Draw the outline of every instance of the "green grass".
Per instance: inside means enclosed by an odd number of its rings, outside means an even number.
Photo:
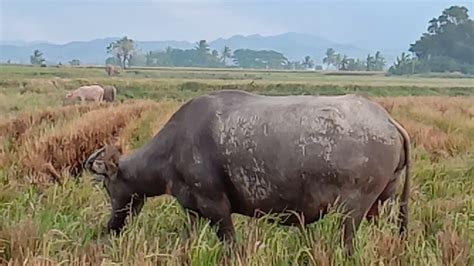
[[[26,259],[28,264],[110,265],[115,263],[129,265],[410,265],[474,265],[474,163],[474,120],[466,114],[474,104],[474,85],[470,78],[386,77],[377,73],[370,76],[342,76],[314,73],[195,69],[139,69],[137,73],[129,72],[120,77],[108,78],[102,69],[42,68],[10,67],[0,66],[0,101],[1,123],[25,111],[32,112],[61,106],[65,91],[87,83],[116,84],[120,100],[147,98],[162,101],[158,106],[144,112],[140,118],[130,123],[119,137],[131,149],[141,147],[166,121],[182,101],[209,91],[225,88],[243,89],[269,95],[304,94],[340,94],[350,92],[364,92],[398,104],[393,111],[395,117],[416,123],[408,129],[414,140],[414,165],[411,192],[409,234],[406,242],[400,243],[397,238],[398,224],[394,222],[398,215],[398,201],[386,203],[377,224],[364,221],[356,236],[356,255],[352,258],[345,257],[340,238],[341,215],[334,211],[318,222],[308,226],[303,234],[298,228],[279,225],[266,220],[233,215],[237,236],[237,246],[230,251],[218,240],[213,227],[202,219],[194,229],[189,227],[185,212],[173,198],[165,196],[149,199],[140,215],[129,222],[121,236],[106,235],[103,231],[110,214],[110,203],[103,188],[93,184],[87,172],[76,179],[64,173],[65,182],[61,185],[31,185],[21,176],[12,176],[18,166],[15,162],[2,164],[2,155],[16,151],[11,147],[22,143],[0,138],[7,148],[0,151],[0,264],[22,265]],[[36,123],[27,132],[30,142],[35,142],[41,135],[58,131],[80,120],[83,114],[74,113],[52,123]],[[445,136],[462,146],[445,156],[437,157],[436,152],[448,146],[435,137]],[[424,135],[426,130],[425,126],[435,133],[433,139]],[[441,116],[438,110],[440,106],[448,108],[446,114]],[[249,85],[253,78],[257,85]]]
[[[0,66],[0,112],[4,114],[13,114],[27,110],[37,110],[45,106],[59,106],[63,104],[63,98],[67,91],[72,90],[82,85],[94,84],[115,85],[118,90],[118,100],[142,98],[158,100],[169,99],[182,101],[207,92],[224,89],[239,89],[267,95],[287,95],[291,94],[300,95],[331,95],[351,93],[364,93],[371,96],[474,96],[474,78],[464,78],[388,77],[379,73],[372,75],[329,75],[323,72],[257,71],[249,71],[217,69],[189,69],[179,70],[167,68],[138,70],[127,70],[118,77],[107,77],[104,69],[88,68],[72,68]]]
[[[98,256],[108,262],[129,262],[143,260],[149,263],[170,263],[176,265],[184,263],[195,265],[215,265],[222,261],[225,250],[215,235],[215,230],[204,221],[188,236],[185,214],[173,198],[156,198],[147,202],[142,213],[128,225],[122,236],[114,237],[101,234],[109,214],[109,204],[103,189],[88,182],[76,182],[70,181],[62,186],[54,186],[40,192],[32,188],[25,188],[21,193],[15,192],[15,188],[4,186],[1,191],[0,214],[3,218],[0,224],[0,232],[11,239],[19,236],[39,242],[30,249],[31,256],[50,258],[57,262],[79,261],[80,256],[92,257]],[[388,209],[377,226],[364,222],[357,236],[357,252],[352,260],[345,258],[338,238],[340,217],[335,213],[308,227],[304,235],[297,228],[281,226],[270,222],[234,215],[239,245],[231,255],[234,261],[242,260],[243,264],[300,265],[304,263],[328,260],[335,264],[356,262],[363,265],[374,265],[381,261],[394,260],[412,265],[439,265],[442,255],[442,241],[436,237],[443,232],[453,233],[458,237],[453,244],[472,250],[472,228],[474,208],[472,196],[474,192],[472,185],[468,185],[474,178],[474,170],[467,164],[458,169],[443,165],[432,165],[421,161],[415,171],[415,188],[419,187],[424,198],[415,200],[411,208],[410,236],[405,247],[395,247],[397,225],[388,220],[397,216],[396,209]],[[441,203],[460,195],[466,195],[466,200],[447,210],[442,210]],[[9,244],[4,245],[6,259],[21,255]],[[24,248],[26,239],[18,239],[20,245]],[[99,254],[89,253],[93,246]],[[461,257],[462,262],[468,262],[466,257]]]

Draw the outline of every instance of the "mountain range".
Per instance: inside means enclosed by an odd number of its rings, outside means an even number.
[[[274,50],[282,53],[290,60],[303,60],[305,56],[310,55],[317,64],[321,64],[322,60],[327,49],[331,47],[335,49],[337,53],[345,54],[351,57],[365,59],[368,53],[374,54],[377,51],[350,44],[338,43],[318,36],[302,33],[290,32],[271,36],[264,36],[257,34],[245,36],[241,35],[235,35],[229,38],[219,38],[208,42],[211,49],[222,51],[225,46],[229,46],[232,50],[243,48],[258,50]],[[104,64],[106,58],[110,56],[106,51],[106,47],[112,42],[120,38],[117,37],[108,37],[108,38],[89,40],[91,41],[75,41],[62,44],[56,44],[45,41],[26,42],[20,41],[0,41],[0,61],[5,63],[8,59],[13,63],[29,63],[30,56],[36,48],[40,50],[48,63],[53,64],[60,62],[64,64],[73,59],[78,59],[84,64]],[[135,40],[136,48],[143,53],[153,50],[163,50],[169,47],[184,49],[191,49],[195,47],[195,43],[187,41],[176,41],[172,40],[160,41],[147,41]],[[385,50],[382,47],[380,50],[385,57],[388,63],[391,63],[396,56],[403,51]]]

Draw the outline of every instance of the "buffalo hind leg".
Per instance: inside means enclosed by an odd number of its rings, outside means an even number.
[[[230,244],[234,243],[235,232],[231,216],[232,211],[230,203],[226,195],[224,193],[220,198],[212,199],[206,196],[202,196],[200,195],[196,197],[198,207],[200,215],[205,218],[209,219],[211,224],[212,225],[217,227],[217,235],[221,241],[226,242]]]
[[[381,194],[380,194],[367,213],[366,217],[368,221],[375,222],[377,222],[377,219],[379,215],[379,211],[382,206],[384,202],[393,197],[395,194],[398,183],[398,179],[396,179],[389,182]]]
[[[120,233],[124,225],[126,220],[130,213],[134,216],[138,215],[142,208],[144,204],[145,199],[141,197],[132,197],[127,200],[117,201],[112,204],[112,214],[108,222],[107,227],[108,232],[115,232],[116,234]]]
[[[344,243],[346,250],[347,255],[352,256],[354,253],[354,237],[360,225],[368,210],[375,200],[377,196],[368,195],[363,198],[357,199],[352,199],[350,203],[348,204],[346,209],[347,211],[343,223],[343,237]]]

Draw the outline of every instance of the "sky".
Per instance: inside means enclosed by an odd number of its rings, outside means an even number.
[[[382,46],[386,49],[404,47],[413,42],[425,31],[431,18],[439,16],[444,8],[454,5],[465,5],[470,11],[470,16],[474,12],[473,1],[421,0],[408,1],[400,0],[380,0],[376,1],[350,0],[321,1],[285,0],[174,0],[139,0],[135,1],[129,0],[0,0],[0,19],[1,25],[0,40],[47,41],[55,43],[62,43],[79,40],[83,41],[98,38],[127,36],[139,40],[180,40],[195,41],[201,39],[211,40],[221,37],[229,37],[236,34],[248,35],[252,34],[271,35],[287,32],[296,32],[309,33],[341,43],[350,43],[369,48]]]

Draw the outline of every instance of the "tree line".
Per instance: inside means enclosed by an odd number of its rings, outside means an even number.
[[[388,70],[389,74],[398,75],[423,73],[432,72],[458,72],[466,74],[474,74],[474,21],[468,17],[468,9],[463,6],[452,6],[443,10],[441,15],[436,18],[432,18],[428,23],[429,25],[426,32],[414,43],[410,45],[409,51],[411,54],[405,52],[400,55],[392,66]]]
[[[291,61],[281,53],[273,50],[263,50],[239,49],[232,51],[230,47],[225,46],[222,51],[211,50],[206,40],[199,40],[193,49],[187,49],[183,50],[170,47],[163,51],[149,51],[145,54],[136,51],[133,40],[126,37],[113,42],[107,48],[107,52],[112,55],[106,60],[106,64],[110,64],[119,65],[124,68],[131,66],[152,66],[175,67],[233,67],[263,69],[310,69],[319,70],[324,66],[315,64],[313,59],[309,55],[304,57],[301,61]],[[382,71],[386,65],[386,61],[379,51],[363,60],[339,54],[332,48],[328,48],[322,63],[328,67],[334,67],[338,70],[378,71]]]
[[[193,49],[180,49],[169,47],[163,51],[149,51],[145,53],[138,52],[135,48],[133,40],[126,37],[124,37],[112,43],[107,48],[107,52],[112,56],[106,59],[106,64],[112,64],[119,65],[124,68],[131,66],[153,66],[176,67],[230,67],[235,66],[245,68],[257,68],[284,69],[290,64],[289,60],[281,53],[270,50],[264,50],[258,51],[247,49],[238,49],[234,51],[226,45],[222,51],[211,50],[206,40],[199,40]]]

